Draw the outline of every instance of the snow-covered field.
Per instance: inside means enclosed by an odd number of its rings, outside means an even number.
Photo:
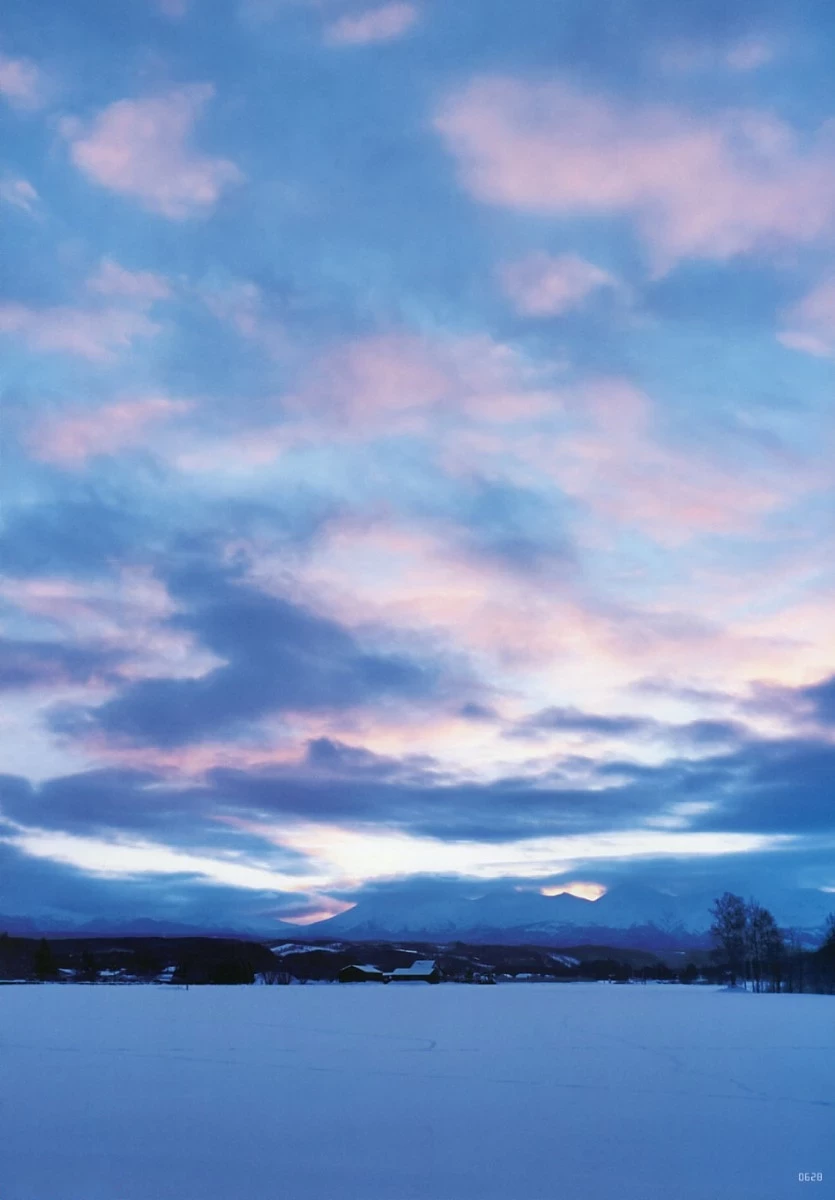
[[[763,1200],[835,1194],[835,997],[734,994],[701,987],[524,984],[489,987],[363,984],[350,986],[190,988],[60,985],[0,987],[0,1200],[446,1200]],[[823,1183],[798,1183],[799,1172],[823,1172]]]

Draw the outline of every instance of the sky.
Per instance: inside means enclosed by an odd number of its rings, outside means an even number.
[[[568,889],[593,895],[624,879],[661,887],[835,888],[835,558],[833,361],[835,341],[835,12],[824,2],[671,5],[660,0],[125,0],[6,0],[0,26],[2,462],[0,617],[0,914],[72,923],[140,918],[258,929],[332,916],[385,886]]]

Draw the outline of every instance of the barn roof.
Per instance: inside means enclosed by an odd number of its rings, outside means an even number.
[[[392,976],[403,977],[430,975],[436,968],[436,964],[434,960],[416,960],[411,966],[403,968],[398,968],[391,972]]]

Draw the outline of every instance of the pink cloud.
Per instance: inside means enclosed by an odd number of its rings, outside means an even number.
[[[517,441],[516,450],[521,459],[555,481],[563,492],[582,502],[589,511],[608,525],[633,527],[667,547],[682,545],[694,537],[709,534],[751,531],[763,517],[817,484],[807,471],[800,479],[793,464],[738,467],[725,464],[708,452],[668,445],[653,428],[653,406],[649,398],[628,382],[615,378],[591,381],[565,394],[564,405],[572,420],[571,428],[555,436],[526,437]]]
[[[285,328],[276,318],[266,312],[261,289],[253,282],[234,280],[219,286],[200,288],[200,299],[216,319],[230,325],[242,336],[258,344],[273,357],[287,355],[292,348]]]
[[[141,600],[141,607],[161,619],[169,617],[175,610],[164,588],[156,578],[142,568],[125,567],[114,597],[111,583],[104,585],[89,581],[82,583],[59,576],[48,576],[17,578],[6,577],[0,581],[0,595],[28,614],[53,621],[66,631],[71,632],[81,639],[89,635],[102,620],[103,606],[113,607],[115,599],[122,607],[128,595],[132,601]]]
[[[161,328],[146,313],[155,302],[166,298],[170,293],[168,282],[160,275],[148,271],[131,272],[107,258],[86,283],[88,291],[101,297],[112,298],[120,302],[118,306],[99,303],[77,307],[65,306],[37,309],[14,303],[0,305],[0,334],[18,334],[35,350],[70,353],[96,362],[112,361],[121,350],[129,349],[136,338],[154,336]]]
[[[618,287],[617,281],[607,272],[577,255],[567,254],[555,257],[542,252],[535,252],[520,260],[506,264],[500,268],[499,275],[505,291],[521,314],[533,316],[558,315],[582,305],[591,293],[601,288]]]
[[[45,309],[32,309],[20,304],[0,304],[0,334],[18,335],[34,350],[70,353],[97,363],[114,360],[120,350],[129,349],[136,338],[153,336],[161,329],[145,313],[129,308],[76,308],[62,306]]]
[[[702,43],[687,41],[669,44],[663,47],[657,60],[662,69],[669,73],[682,74],[729,69],[738,72],[747,72],[756,70],[772,61],[775,56],[775,46],[765,37],[752,36],[723,47],[713,43]]]
[[[306,761],[309,741],[324,737],[372,749],[374,753],[403,760],[415,755],[416,744],[422,754],[439,755],[460,766],[459,757],[462,751],[482,749],[489,731],[459,716],[452,718],[432,711],[403,713],[397,710],[367,709],[347,713],[321,714],[283,714],[280,724],[270,717],[259,724],[257,739],[244,744],[232,740],[202,743],[173,748],[143,747],[121,743],[97,733],[85,738],[85,746],[96,758],[136,769],[162,771],[177,776],[198,776],[217,768],[248,769],[287,768],[292,771],[311,770]]]
[[[38,108],[44,103],[43,80],[40,70],[33,62],[24,58],[17,59],[0,54],[0,93],[13,107],[23,110],[30,110]]]
[[[177,608],[164,587],[148,567],[138,564],[121,567],[115,577],[80,582],[61,577],[17,578],[7,576],[0,580],[0,597],[25,613],[49,622],[66,637],[116,651],[125,658],[119,673],[128,678],[170,676],[180,678],[194,678],[219,665],[220,660],[197,644],[189,632],[173,628],[169,619]]]
[[[349,626],[359,627],[370,621],[412,630],[414,637],[445,638],[458,649],[485,656],[502,670],[517,670],[540,664],[544,653],[552,659],[562,646],[585,649],[591,629],[600,627],[600,620],[582,610],[568,585],[555,590],[531,587],[530,580],[498,560],[466,551],[441,528],[432,532],[381,520],[356,524],[349,521],[333,523],[300,573],[300,598],[319,607]],[[271,561],[263,560],[253,570],[261,587],[270,588]],[[444,740],[462,739],[460,723],[454,722]],[[478,741],[484,732],[475,727],[469,731]]]
[[[206,289],[201,297],[209,310],[217,319],[230,324],[245,337],[255,337],[261,324],[261,292],[257,285],[250,282],[235,282],[219,288]]]
[[[318,543],[315,554],[300,567],[301,596],[316,598],[318,607],[351,627],[378,621],[467,652],[494,685],[509,719],[521,698],[542,697],[542,704],[563,703],[623,712],[621,690],[650,672],[663,673],[673,660],[684,678],[722,684],[722,689],[743,691],[751,679],[773,678],[795,683],[813,678],[812,665],[832,642],[832,610],[822,611],[808,637],[789,609],[777,613],[768,621],[751,621],[762,593],[756,586],[745,597],[707,593],[698,574],[691,572],[674,599],[661,592],[631,603],[620,588],[617,602],[587,591],[581,579],[561,577],[548,587],[532,587],[530,579],[500,561],[461,551],[440,531],[434,533],[393,525],[382,519],[374,524],[335,523]],[[463,747],[475,762],[497,762],[491,731],[478,725],[466,731],[448,719],[446,730],[420,725],[386,733],[391,753],[397,738],[414,753],[425,747],[438,756],[449,750],[461,761]],[[340,740],[358,740],[382,752],[370,715],[368,737],[344,730]],[[256,567],[259,584],[269,589],[270,564],[262,559]],[[276,587],[286,587],[281,561],[274,566]]]
[[[314,558],[303,567],[302,583],[328,613],[351,627],[377,621],[447,644],[470,655],[497,688],[511,696],[529,695],[541,673],[548,695],[600,698],[645,670],[647,661],[663,662],[669,659],[674,636],[659,617],[636,639],[637,621],[630,621],[621,607],[614,613],[584,597],[568,579],[550,588],[532,587],[530,580],[497,560],[464,553],[442,535],[397,528],[383,521],[367,527],[334,526],[320,543]],[[410,742],[413,753],[426,744],[435,754],[454,749],[459,758],[464,747],[476,754],[492,741],[494,732],[471,722],[469,730],[447,719],[448,730],[432,729],[432,740],[422,741],[429,729],[412,728]],[[678,662],[687,660],[686,639],[680,627],[675,632],[682,639]],[[371,743],[379,750],[378,732],[370,731]]]
[[[213,440],[199,441],[190,440],[186,446],[171,447],[169,459],[173,466],[184,472],[210,475],[215,477],[248,475],[254,470],[271,467],[286,450],[296,447],[304,440],[285,425],[277,425],[244,432]],[[311,432],[310,438],[312,445],[316,443],[315,433]]]
[[[725,63],[733,70],[744,72],[756,70],[772,61],[775,55],[774,46],[764,38],[757,38],[753,37],[744,40],[731,47],[725,55]]]
[[[215,768],[243,769],[282,765],[298,765],[302,757],[298,747],[281,747],[242,745],[233,741],[223,742],[207,742],[171,748],[132,745],[98,733],[92,733],[85,738],[85,744],[98,758],[135,769],[165,772],[173,776],[200,776]]]
[[[832,357],[833,349],[830,340],[808,332],[786,330],[778,333],[778,340],[788,348],[809,354],[815,357]]]
[[[418,10],[414,4],[396,1],[377,8],[369,9],[353,15],[345,15],[328,26],[325,35],[328,42],[339,45],[363,45],[394,40],[403,36],[414,26],[418,18]]]
[[[0,200],[29,213],[33,212],[39,200],[38,193],[30,182],[22,178],[8,178],[0,181]]]
[[[445,397],[448,387],[447,376],[419,338],[406,335],[382,335],[346,342],[334,348],[314,368],[311,379],[294,402],[303,410],[330,410],[352,419],[372,418],[379,413],[404,414],[436,405]]]
[[[224,189],[242,178],[240,171],[231,161],[202,154],[191,147],[189,142],[193,127],[214,90],[210,85],[191,85],[156,98],[117,101],[103,110],[86,129],[77,121],[64,122],[63,128],[74,164],[95,183],[137,201],[150,211],[172,219],[181,219],[207,212],[215,205]]]
[[[505,77],[481,77],[449,99],[437,115],[435,125],[456,160],[462,182],[472,195],[483,202],[528,212],[562,214],[631,214],[651,249],[656,270],[663,271],[683,257],[699,257],[720,260],[778,242],[810,242],[829,233],[835,213],[835,144],[829,124],[803,142],[790,127],[770,114],[749,110],[732,110],[710,117],[670,107],[636,107],[582,91],[566,83],[531,84]]]
[[[282,453],[321,443],[323,436],[338,441],[396,433],[421,433],[437,415],[460,428],[479,422],[500,425],[521,424],[559,409],[560,400],[551,385],[551,376],[562,364],[535,365],[515,349],[485,336],[434,339],[399,333],[365,337],[336,343],[309,367],[294,392],[281,397],[281,405],[288,419],[282,423],[246,430],[237,435],[173,448],[172,461],[180,470],[234,474],[272,466]],[[245,303],[232,320],[244,319],[243,333],[263,339],[265,330]]]
[[[751,528],[758,518],[780,506],[780,490],[754,481],[656,445],[631,441],[615,450],[596,437],[553,447],[553,458],[541,467],[550,469],[566,493],[584,501],[598,516],[641,531],[664,545],[678,545],[702,534],[740,532]]]
[[[115,454],[121,450],[144,444],[150,436],[152,426],[189,411],[193,405],[184,401],[175,401],[159,395],[124,401],[94,409],[88,409],[40,421],[35,427],[29,441],[30,450],[37,459],[66,466],[81,467],[92,457]]]
[[[542,369],[529,362],[522,353],[487,336],[432,339],[408,334],[389,334],[361,338],[336,345],[316,363],[298,391],[286,401],[289,408],[302,416],[322,416],[336,421],[341,428],[414,430],[421,429],[429,412],[441,409],[450,416],[505,422],[527,419],[547,411],[553,400],[548,384],[553,363]]]
[[[325,10],[334,7],[340,0],[240,0],[239,11],[242,18],[245,22],[256,25],[273,21],[289,10],[296,8],[315,10]]]
[[[459,477],[497,475],[524,487],[536,480],[540,486],[554,485],[578,503],[577,518],[584,536],[611,541],[629,527],[671,549],[706,534],[751,533],[770,514],[824,484],[823,476],[807,464],[799,471],[795,461],[773,460],[734,465],[710,449],[670,444],[656,426],[656,409],[649,397],[625,379],[601,378],[553,390],[550,401],[551,420],[533,430],[520,426],[496,436],[480,429],[462,430],[443,452],[444,469]]]
[[[129,271],[111,259],[104,259],[96,273],[88,279],[87,286],[90,291],[105,296],[116,296],[144,304],[165,299],[170,296],[170,286],[164,276],[148,271]]]
[[[785,346],[819,357],[832,357],[835,353],[835,279],[829,279],[820,284],[784,314],[785,328],[778,334],[778,338]]]
[[[157,0],[158,6],[163,15],[175,20],[184,18],[188,13],[190,5],[190,0]]]

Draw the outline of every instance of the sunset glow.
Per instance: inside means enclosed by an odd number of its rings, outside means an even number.
[[[595,901],[605,894],[607,888],[598,884],[578,881],[562,885],[555,885],[542,888],[540,892],[543,896],[550,897],[567,894],[590,901]]]
[[[835,159],[830,37],[789,6],[644,3],[626,20],[622,4],[317,0],[83,0],[8,1],[0,45],[0,114],[6,157],[0,188],[5,257],[0,306],[4,374],[0,621],[0,842],[1,916],[70,929],[107,917],[259,931],[282,920],[305,927],[384,900],[438,912],[471,885],[526,912],[561,894],[610,906],[617,887],[791,892],[835,887],[835,525],[834,521]]]

